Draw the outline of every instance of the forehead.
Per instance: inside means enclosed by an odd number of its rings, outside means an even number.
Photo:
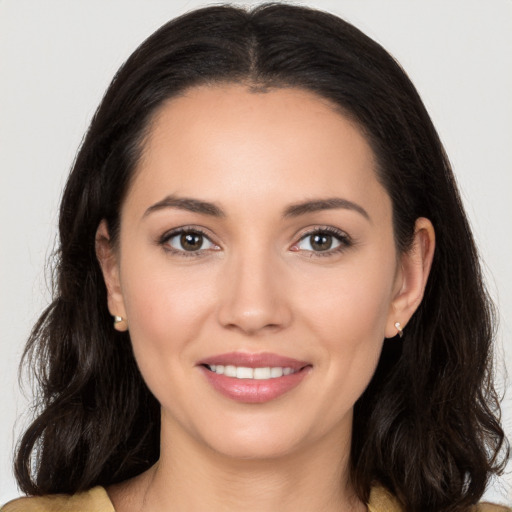
[[[340,113],[331,103],[311,92],[292,88],[281,88],[255,92],[243,85],[228,84],[192,88],[165,103],[156,114],[149,129],[130,195],[135,193],[147,202],[159,200],[163,194],[182,194],[212,201],[223,201],[242,197],[270,208],[277,201],[298,201],[314,197],[329,197],[334,194],[349,195],[348,199],[361,201],[364,196],[373,197],[384,192],[376,177],[374,155],[369,145],[356,124]]]

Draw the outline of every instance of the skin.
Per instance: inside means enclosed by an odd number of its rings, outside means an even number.
[[[359,129],[326,101],[309,92],[296,89],[276,89],[254,93],[242,84],[195,87],[163,105],[152,124],[135,178],[122,207],[119,245],[112,247],[104,221],[98,229],[97,251],[107,284],[110,312],[127,320],[117,328],[128,328],[141,374],[162,406],[161,459],[149,472],[108,490],[117,511],[148,510],[203,510],[206,502],[210,511],[366,510],[366,506],[356,499],[349,484],[348,467],[353,407],[374,373],[384,338],[396,336],[395,321],[404,327],[421,301],[434,250],[434,231],[428,219],[418,219],[412,250],[398,255],[394,244],[391,199],[376,177],[374,155]],[[271,352],[311,363],[310,371],[298,386],[277,399],[261,404],[237,403],[214,390],[196,364],[207,356],[236,351],[252,353]],[[155,206],[168,196],[211,202],[222,211],[222,216],[193,212],[177,206]],[[199,251],[183,251],[179,236],[161,240],[170,230],[191,226],[202,230],[206,237]],[[292,215],[282,215],[293,204],[339,197],[351,204]],[[338,230],[328,251],[313,250],[310,234],[326,228]]]

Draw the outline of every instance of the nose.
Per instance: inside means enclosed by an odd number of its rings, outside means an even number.
[[[264,333],[280,331],[290,324],[292,317],[289,299],[286,294],[285,278],[282,267],[266,251],[253,251],[249,254],[239,255],[226,261],[226,265],[222,276],[220,299],[218,311],[218,320],[223,327],[233,330],[237,330],[247,335],[259,335]]]

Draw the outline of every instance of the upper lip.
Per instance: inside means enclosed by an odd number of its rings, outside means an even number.
[[[202,360],[197,364],[202,365],[229,365],[252,368],[265,367],[287,367],[297,371],[312,364],[310,363],[272,353],[255,353],[234,352],[215,355]]]

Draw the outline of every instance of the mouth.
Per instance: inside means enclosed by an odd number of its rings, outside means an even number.
[[[293,374],[300,370],[296,370],[290,367],[282,367],[278,366],[270,367],[258,367],[254,368],[242,366],[226,365],[217,365],[214,364],[210,365],[203,365],[209,370],[219,375],[224,375],[228,377],[239,379],[247,379],[264,380],[278,378]]]
[[[252,354],[240,353],[233,353],[214,356],[203,361],[197,365],[213,388],[229,399],[246,403],[264,403],[275,399],[289,392],[300,384],[313,367],[311,363],[269,353]]]

